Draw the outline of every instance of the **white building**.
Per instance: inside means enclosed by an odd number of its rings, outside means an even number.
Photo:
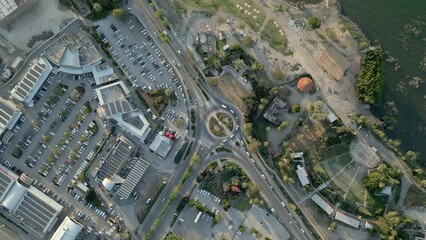
[[[145,117],[139,109],[134,109],[131,105],[126,98],[130,92],[122,81],[118,81],[95,89],[97,95],[101,106],[97,111],[100,116],[109,119],[114,119],[121,128],[125,131],[134,136],[138,138],[142,141],[145,141],[151,130],[149,123]]]
[[[149,149],[153,151],[163,158],[166,157],[172,146],[172,141],[169,137],[165,136],[161,131],[155,138],[151,144],[150,143]]]
[[[0,0],[0,20],[1,20],[6,17],[18,8],[18,6],[14,0]]]
[[[53,68],[49,62],[41,57],[32,61],[24,76],[18,83],[11,91],[11,96],[17,100],[25,103],[29,105],[31,104],[33,98],[44,82],[52,70]]]
[[[303,186],[310,184],[310,182],[308,176],[308,175],[305,168],[300,166],[301,165],[297,165],[297,168],[296,173],[301,184]]]
[[[51,238],[50,240],[74,240],[82,230],[84,226],[75,220],[71,219],[67,216],[63,221]]]
[[[41,237],[51,230],[63,208],[62,206],[32,185],[32,179],[21,176],[21,179],[14,173],[0,164],[0,201],[1,211],[5,217],[17,225],[26,230]]]

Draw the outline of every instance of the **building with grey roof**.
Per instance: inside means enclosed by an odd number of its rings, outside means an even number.
[[[172,146],[172,140],[169,138],[163,135],[161,131],[159,134],[157,134],[155,138],[149,147],[150,150],[156,153],[163,158],[166,157]]]
[[[136,159],[136,161],[130,172],[120,187],[117,192],[117,195],[119,195],[121,199],[128,199],[130,195],[139,182],[149,166],[148,162],[142,159]]]
[[[310,183],[308,177],[308,175],[305,168],[300,166],[301,165],[297,165],[296,173],[299,180],[302,186],[308,185]]]
[[[51,230],[63,208],[61,205],[30,184],[27,178],[22,180],[13,172],[1,165],[0,166],[0,211],[3,215],[5,217],[26,231],[41,237]]]
[[[16,123],[19,119],[22,114],[22,113],[12,101],[4,99],[0,97],[0,135],[1,135],[7,130],[11,130]]]
[[[132,153],[135,149],[135,146],[130,140],[123,136],[120,136],[110,152],[108,154],[105,160],[102,162],[96,175],[96,179],[101,182],[106,178],[111,179],[109,180],[115,179],[123,165],[129,158]]]
[[[311,198],[315,203],[329,215],[330,215],[334,212],[334,208],[332,204],[323,199],[323,197],[317,194],[314,194]]]
[[[360,221],[356,218],[352,216],[351,216],[347,213],[339,210],[337,211],[336,212],[335,219],[341,222],[353,227],[357,229],[360,227]]]
[[[29,66],[26,72],[22,78],[18,83],[11,91],[11,96],[17,100],[26,104],[31,105],[33,97],[34,97],[50,73],[54,69],[50,64],[45,58],[41,57],[32,61]]]

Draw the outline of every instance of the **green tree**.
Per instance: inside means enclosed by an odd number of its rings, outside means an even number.
[[[405,155],[402,158],[402,160],[406,162],[413,163],[418,159],[417,153],[413,151],[409,150],[410,151],[407,151]]]
[[[195,154],[191,157],[190,161],[190,165],[194,166],[199,164],[201,160],[201,156],[199,154]]]
[[[219,78],[217,77],[212,77],[207,80],[207,85],[211,87],[213,86],[217,86],[219,83]]]
[[[101,12],[103,9],[101,4],[96,2],[94,4],[93,2],[93,6],[92,4],[94,10],[97,12]]]
[[[258,186],[255,184],[251,182],[248,185],[247,189],[246,190],[246,196],[249,198],[253,198],[257,196],[259,194],[260,190],[259,186]]]
[[[289,122],[287,121],[282,121],[280,125],[278,126],[278,130],[281,131],[287,128],[289,124]]]
[[[309,25],[312,29],[317,29],[321,27],[321,20],[316,16],[311,17],[308,21]]]
[[[317,101],[309,105],[308,110],[308,112],[312,119],[319,120],[324,120],[326,117],[326,115],[323,110],[324,102],[320,100],[317,100]]]
[[[264,70],[264,65],[259,62],[260,61],[256,61],[251,65],[251,69],[254,71],[260,71]]]
[[[264,147],[267,148],[270,146],[270,142],[268,141],[264,141],[263,144]]]
[[[271,72],[273,73],[271,73],[273,78],[276,80],[280,80],[284,78],[284,73],[280,70],[282,69],[277,68],[276,69]]]
[[[117,9],[113,9],[112,13],[115,18],[119,20],[124,20],[126,16],[126,12],[121,8],[115,8]]]
[[[249,122],[247,122],[244,127],[244,131],[246,136],[251,136],[253,128],[253,124]]]
[[[400,172],[396,169],[390,166],[384,164],[380,164],[375,170],[370,171],[363,181],[365,186],[369,191],[376,192],[380,191],[385,187],[391,185],[395,185],[399,184],[399,180],[398,179],[400,176]]]
[[[233,67],[238,71],[244,67],[245,66],[246,66],[243,60],[241,59],[237,59],[232,62],[233,63]]]
[[[366,103],[371,104],[377,104],[381,98],[382,92],[384,85],[384,78],[383,74],[384,68],[384,62],[382,54],[380,50],[369,50],[365,55],[362,61],[361,66],[361,72],[358,78],[357,91],[357,95],[360,100]]]
[[[330,223],[332,224],[329,225],[329,229],[333,232],[337,229],[337,223],[334,221]]]
[[[382,217],[378,217],[380,218],[376,221],[375,229],[379,235],[382,239],[399,239],[398,235],[402,233],[403,232],[398,232],[398,229],[403,229],[403,227],[412,223],[414,223],[412,219],[406,216],[401,216],[395,211],[391,211],[386,214]]]
[[[302,107],[298,104],[293,104],[292,106],[291,104],[290,112],[295,113],[296,113],[300,112],[301,108]]]
[[[155,13],[156,17],[160,19],[162,19],[164,15],[164,14],[161,10],[157,10]]]
[[[242,45],[245,47],[249,48],[253,47],[255,42],[254,41],[252,37],[247,35],[245,35],[241,40]]]

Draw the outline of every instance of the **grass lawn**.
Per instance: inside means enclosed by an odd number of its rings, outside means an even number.
[[[404,206],[426,206],[426,195],[424,192],[420,191],[419,191],[415,185],[411,185],[405,197],[404,202]]]
[[[249,210],[251,207],[251,205],[248,198],[244,195],[242,194],[236,199],[231,201],[231,205],[236,209],[242,212]]]
[[[261,33],[261,39],[268,42],[271,47],[277,51],[284,54],[287,42],[285,35],[281,35],[279,31],[280,29],[275,26],[274,24],[274,20],[269,20],[266,24],[262,32]]]
[[[220,9],[240,19],[251,28],[255,31],[259,31],[265,19],[265,14],[262,8],[256,3],[251,0],[181,0],[183,3],[183,5],[188,5],[193,7],[207,9],[211,9],[216,11]],[[252,6],[249,8],[243,4],[246,3]],[[244,9],[242,10],[238,9],[237,6],[238,5]],[[254,9],[258,10],[260,13],[254,13]],[[245,13],[245,10],[249,11],[251,14]],[[252,17],[256,15],[256,18]]]

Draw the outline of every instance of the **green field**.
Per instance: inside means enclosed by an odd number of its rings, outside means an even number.
[[[268,42],[270,46],[271,47],[277,51],[284,54],[287,43],[287,39],[286,39],[285,35],[281,35],[278,28],[274,25],[274,20],[269,20],[266,24],[262,32],[261,33],[261,39]]]
[[[262,8],[256,3],[251,0],[190,0],[180,0],[184,5],[188,5],[197,8],[217,11],[219,8],[224,11],[240,19],[251,28],[256,32],[260,30],[260,28],[265,20],[265,14]],[[250,10],[251,14],[250,16],[243,11]],[[252,6],[250,7],[244,6],[245,2],[246,3]],[[242,11],[236,7],[238,6],[243,7]],[[260,12],[255,14],[254,9],[258,10]],[[256,19],[252,18],[256,15]]]

